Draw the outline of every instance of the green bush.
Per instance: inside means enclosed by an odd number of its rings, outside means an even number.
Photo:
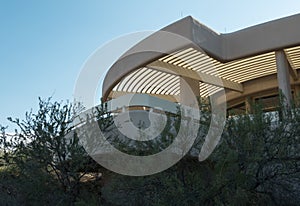
[[[1,127],[2,134],[0,143],[2,166],[0,170],[0,202],[9,205],[151,205],[297,205],[300,201],[300,109],[294,108],[278,107],[278,112],[264,113],[261,106],[255,106],[251,115],[238,115],[228,118],[221,140],[215,150],[205,161],[199,162],[195,151],[199,152],[205,138],[211,118],[209,107],[204,105],[198,136],[190,153],[174,166],[158,174],[142,177],[130,177],[112,173],[104,169],[92,161],[78,143],[78,139],[75,132],[72,136],[71,144],[67,144],[63,136],[71,131],[67,125],[72,118],[70,105],[63,105],[40,100],[40,108],[37,114],[27,113],[25,121],[11,120],[19,126],[20,130],[14,137],[13,141],[5,140],[5,129]],[[118,128],[110,127],[111,119],[101,117],[103,111],[99,111],[100,116],[96,120],[92,118],[87,118],[87,122],[97,121],[101,128],[108,128],[110,141],[115,140],[114,145],[126,152],[138,155],[148,155],[163,149],[175,139],[181,117],[169,117],[167,126],[160,137],[160,141],[137,145],[141,148],[134,148],[126,147],[127,141],[118,141],[118,136],[113,131]],[[82,177],[90,171],[103,173],[100,178],[82,182]],[[95,131],[89,128],[89,124],[85,124],[88,134],[87,143],[92,145],[96,143],[93,137]],[[141,149],[141,152],[132,149]]]
[[[116,174],[103,189],[103,196],[109,203],[117,205],[297,205],[300,201],[300,110],[296,108],[289,110],[285,110],[281,107],[278,112],[270,113],[264,113],[262,107],[259,105],[254,108],[252,115],[238,115],[227,119],[226,126],[221,141],[218,146],[209,158],[199,163],[196,156],[188,155],[171,168],[158,174],[144,177],[129,177]],[[203,139],[208,124],[202,122],[198,139]],[[197,141],[193,148],[200,149],[203,141]],[[210,120],[208,114],[206,121]]]
[[[97,165],[87,154],[84,149],[79,143],[79,139],[72,123],[74,117],[77,113],[77,110],[81,108],[68,103],[64,104],[56,102],[51,102],[50,98],[46,100],[39,99],[39,108],[37,113],[28,112],[24,120],[8,118],[10,121],[16,124],[19,130],[14,134],[12,138],[8,138],[5,133],[5,128],[1,126],[2,134],[0,140],[0,148],[4,154],[0,158],[11,170],[8,171],[13,172],[8,180],[13,182],[12,186],[26,204],[31,205],[67,205],[74,205],[76,201],[81,201],[81,194],[85,189],[81,180],[85,174],[94,170]],[[9,186],[4,181],[5,187]]]

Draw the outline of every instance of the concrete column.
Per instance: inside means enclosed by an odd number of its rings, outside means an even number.
[[[195,99],[200,96],[199,81],[197,80],[192,79],[184,77],[180,77],[180,103],[186,105],[186,106],[197,107],[197,105],[195,105]]]
[[[292,105],[291,104],[292,97],[291,95],[291,91],[290,78],[288,64],[284,51],[280,50],[275,52],[277,68],[277,73],[278,85],[279,89],[281,92],[285,97],[286,98],[284,104],[286,104],[288,106]]]

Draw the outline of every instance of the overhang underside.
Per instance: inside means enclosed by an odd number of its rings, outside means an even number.
[[[129,93],[144,93],[164,98],[169,100],[178,101],[180,94],[180,77],[184,77],[194,79],[199,81],[200,97],[206,97],[220,91],[223,87],[227,90],[234,91],[238,94],[247,93],[243,85],[257,79],[276,74],[277,70],[276,65],[275,51],[273,51],[245,58],[223,63],[194,48],[186,48],[162,57],[134,71],[123,77],[121,81],[117,84],[110,93],[109,97],[114,98]],[[300,69],[300,46],[291,47],[283,49],[289,64],[290,74],[294,81],[298,80],[297,70]],[[263,90],[263,83],[260,88]]]

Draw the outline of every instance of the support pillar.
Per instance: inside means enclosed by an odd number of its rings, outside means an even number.
[[[249,97],[245,99],[245,109],[247,114],[253,113],[252,112],[252,104],[253,98]]]
[[[285,98],[284,104],[287,106],[291,106],[292,95],[291,94],[291,87],[290,82],[289,67],[288,62],[285,55],[284,51],[280,50],[275,52],[277,69],[277,74],[278,84],[279,90],[281,93]]]
[[[180,103],[184,105],[193,107],[197,107],[197,105],[195,105],[195,99],[199,97],[200,96],[199,81],[185,77],[180,77]]]
[[[294,85],[294,102],[297,104],[299,104],[300,102],[299,103],[300,97],[300,85]]]

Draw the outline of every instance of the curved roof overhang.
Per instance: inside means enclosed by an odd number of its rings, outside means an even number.
[[[279,50],[283,50],[288,61],[292,78],[292,83],[299,83],[298,76],[298,68],[300,68],[300,14],[296,15],[254,26],[228,34],[218,34],[195,20],[191,17],[187,17],[176,22],[168,26],[146,38],[130,49],[111,67],[105,77],[102,90],[103,99],[105,102],[113,90],[117,93],[147,93],[159,96],[179,95],[179,80],[178,76],[188,77],[199,81],[200,92],[203,85],[206,89],[201,91],[203,96],[216,92],[222,85],[217,84],[214,78],[221,78],[224,87],[233,94],[245,95],[249,93],[248,88],[249,82],[258,81],[264,77],[276,74],[276,61],[275,52]]]

